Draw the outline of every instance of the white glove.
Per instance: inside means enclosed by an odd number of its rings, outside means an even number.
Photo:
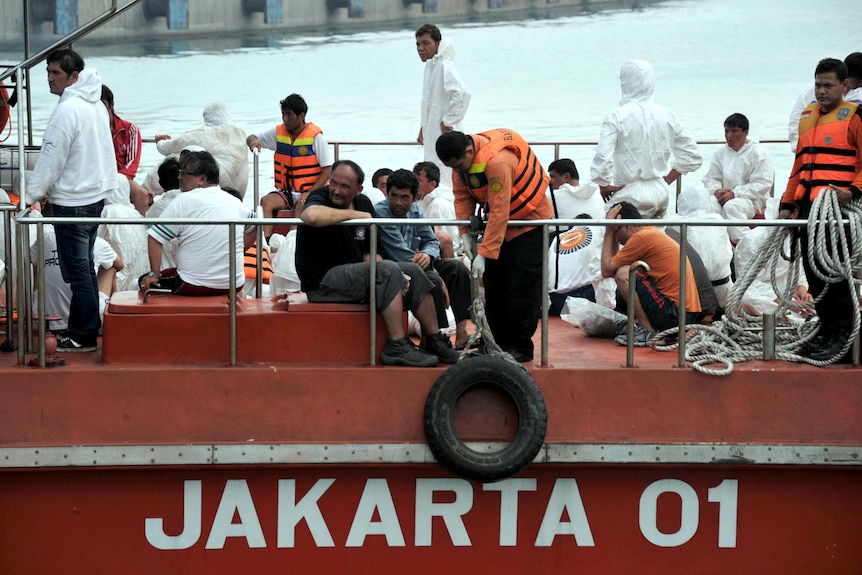
[[[475,240],[473,236],[469,234],[462,234],[461,237],[461,244],[462,250],[467,257],[472,260],[475,252]]]
[[[486,265],[485,256],[477,255],[472,262],[472,277],[475,279],[481,279],[485,272],[485,263]]]

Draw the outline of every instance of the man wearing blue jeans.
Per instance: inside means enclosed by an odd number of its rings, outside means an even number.
[[[84,61],[76,52],[66,49],[52,51],[47,58],[47,73],[50,92],[61,97],[45,129],[41,150],[34,170],[26,175],[26,201],[28,205],[46,199],[52,204],[54,217],[94,218],[100,217],[105,198],[111,195],[118,185],[115,159],[107,110],[101,102],[101,80],[95,69],[84,70]],[[97,233],[97,225],[57,224],[56,229],[60,268],[64,280],[69,283],[72,293],[68,333],[58,341],[58,352],[95,351],[100,327],[98,289],[93,256],[93,247]]]

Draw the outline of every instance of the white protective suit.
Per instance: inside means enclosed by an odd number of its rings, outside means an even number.
[[[788,136],[792,153],[795,153],[798,145],[798,125],[802,111],[810,104],[816,102],[813,85],[807,88],[800,93],[790,113],[788,125]],[[862,103],[862,88],[857,88],[845,94],[845,100]]]
[[[125,267],[117,272],[116,281],[116,291],[137,290],[140,276],[150,271],[148,253],[147,226],[104,223],[99,226],[98,236],[106,240],[123,261]],[[141,215],[129,201],[129,184],[127,178],[120,178],[117,192],[105,200],[105,205],[100,216],[104,218],[142,219]]]
[[[702,159],[695,141],[670,110],[652,101],[654,89],[654,72],[649,63],[636,59],[623,65],[620,74],[622,99],[619,107],[611,112],[603,123],[597,149],[591,165],[591,180],[600,186],[623,186],[607,204],[607,208],[621,201],[628,201],[636,206],[644,218],[663,217],[668,205],[668,186],[663,178],[674,168],[683,175],[701,167]]]
[[[470,93],[460,76],[455,66],[455,48],[448,39],[444,38],[439,43],[437,54],[425,63],[421,109],[421,123],[424,151],[424,160],[434,162],[440,169],[440,185],[452,189],[452,170],[442,163],[436,153],[436,142],[441,133],[441,123],[456,130],[460,130],[462,121],[465,115],[471,99]]]
[[[759,274],[746,291],[741,301],[743,309],[748,314],[758,316],[768,312],[773,312],[777,307],[776,300],[778,296],[773,288],[769,268],[760,269]],[[768,236],[774,228],[762,226],[756,228],[737,245],[734,257],[734,265],[740,277],[761,251]],[[776,283],[780,289],[784,289],[790,277],[790,263],[781,257],[776,265]],[[796,261],[799,267],[797,284],[807,289],[808,285],[805,274],[802,269],[802,259]],[[785,256],[790,254],[790,237],[785,240],[783,249]]]
[[[726,227],[706,226],[688,226],[687,231],[687,239],[691,246],[696,250],[702,261],[713,286],[720,305],[724,308],[733,285],[731,278],[731,263],[733,256],[733,250]],[[687,219],[710,220],[723,220],[720,211],[721,207],[717,199],[699,184],[692,184],[684,187],[677,200],[679,216]]]
[[[454,196],[451,188],[438,187],[431,192],[425,195],[418,203],[421,210],[425,217],[429,219],[442,219],[455,220],[456,216],[454,208]],[[462,254],[460,237],[458,226],[441,226],[442,230],[449,234],[452,240],[454,249],[456,256]]]
[[[769,153],[757,143],[747,140],[739,150],[735,151],[727,145],[721,147],[714,154],[708,171],[702,181],[707,190],[711,194],[720,189],[731,189],[735,197],[721,206],[721,214],[726,219],[750,219],[765,211],[767,198],[771,195],[774,179],[774,167]],[[728,226],[728,233],[731,240],[735,245],[750,229],[746,226]]]
[[[41,149],[34,170],[28,173],[26,179],[26,205],[31,205],[48,194],[53,204],[65,207],[87,206],[109,197],[118,186],[118,177],[107,109],[101,102],[101,79],[95,70],[88,68],[79,72],[77,81],[65,88],[44,132]]]
[[[248,150],[245,131],[233,124],[225,103],[215,102],[206,105],[203,111],[204,126],[194,129],[174,138],[159,141],[156,145],[159,152],[166,156],[179,152],[189,145],[200,146],[212,155],[217,162],[220,172],[219,184],[223,187],[227,186],[236,189],[244,198],[248,185],[249,174],[248,159]]]
[[[563,249],[558,250],[559,238],[554,238],[551,242],[548,253],[548,284],[550,293],[564,293],[592,284],[596,297],[596,302],[612,309],[615,307],[615,282],[613,278],[601,278],[601,253],[605,228],[601,226],[575,226],[568,232],[561,233]],[[546,195],[555,207],[555,218],[570,220],[587,213],[592,219],[602,219],[604,215],[604,204],[596,184],[589,183],[576,186],[566,183],[552,193],[547,190]]]

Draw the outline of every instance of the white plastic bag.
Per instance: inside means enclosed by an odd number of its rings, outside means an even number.
[[[588,337],[614,337],[625,328],[627,320],[626,316],[616,311],[597,304],[583,298],[568,297],[566,303],[570,314],[560,315],[563,320],[582,329]]]

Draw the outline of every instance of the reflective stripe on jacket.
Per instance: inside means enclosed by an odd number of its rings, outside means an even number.
[[[821,187],[831,184],[845,188],[849,187],[853,182],[858,161],[856,148],[851,146],[848,138],[850,122],[858,112],[859,105],[846,101],[828,114],[821,116],[819,104],[814,103],[806,107],[799,122],[799,142],[797,150],[797,159],[801,158],[802,163],[798,170],[799,182],[793,199],[797,202],[807,197],[808,201],[813,201],[819,193]]]
[[[516,132],[506,129],[497,129],[479,133],[491,140],[476,152],[468,174],[459,174],[475,198],[482,203],[487,203],[488,183],[486,172],[488,162],[504,149],[510,149],[518,158],[518,165],[512,186],[509,217],[513,220],[522,219],[526,215],[538,208],[545,198],[545,191],[548,187],[550,180],[527,142]]]
[[[276,148],[274,158],[275,185],[277,189],[303,192],[311,189],[319,177],[322,171],[313,147],[314,140],[316,135],[322,133],[321,129],[313,123],[307,123],[296,139],[292,139],[284,124],[279,124],[276,128]]]
[[[244,274],[247,279],[254,279],[256,275],[257,244],[255,244],[244,251]],[[262,280],[264,284],[268,284],[273,273],[272,265],[267,250],[264,250],[262,256]]]

